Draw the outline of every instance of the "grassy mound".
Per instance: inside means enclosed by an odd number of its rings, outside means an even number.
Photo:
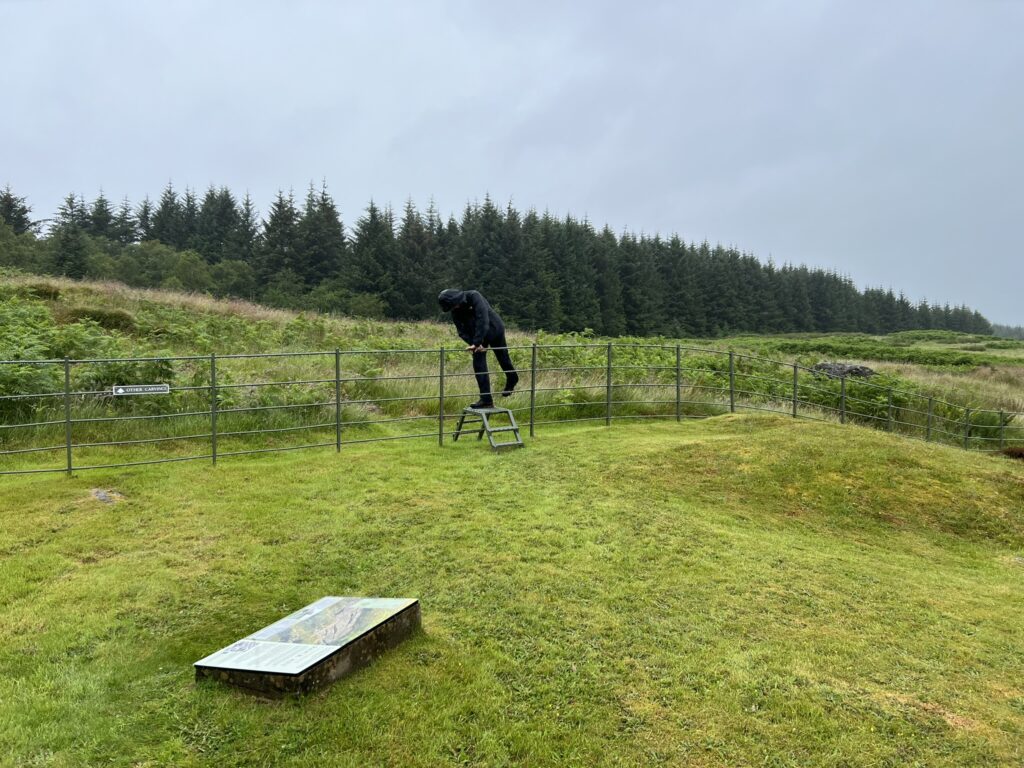
[[[548,429],[523,452],[494,456],[470,440],[443,449],[405,442],[232,461],[217,466],[165,465],[142,471],[101,471],[73,478],[14,477],[0,487],[2,569],[0,583],[0,755],[12,765],[558,765],[929,765],[1019,765],[1024,757],[1024,601],[1024,465],[1006,458],[980,456],[871,431],[769,417],[727,416],[694,423]],[[264,703],[215,684],[194,684],[191,662],[325,594],[409,595],[422,598],[425,631],[375,664],[320,694],[295,702]],[[116,490],[125,498],[104,504],[92,489]]]

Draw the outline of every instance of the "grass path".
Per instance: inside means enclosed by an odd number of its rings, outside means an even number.
[[[230,461],[217,467],[174,465],[64,477],[3,478],[0,493],[0,765],[432,766],[443,765],[948,766],[1021,765],[1024,753],[1024,465],[868,431],[768,417],[733,416],[692,423],[548,429],[521,452],[493,456],[471,440],[443,449],[417,441]],[[422,600],[425,631],[373,665],[321,693],[298,701],[266,702],[192,679],[191,662],[325,594],[416,596]],[[96,487],[117,489],[126,499],[105,505],[89,494]]]

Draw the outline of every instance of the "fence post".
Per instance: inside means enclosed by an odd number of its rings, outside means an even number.
[[[211,424],[211,452],[212,464],[216,466],[217,456],[217,391],[216,368],[216,361],[215,354],[211,352],[210,359],[210,402]]]
[[[64,357],[64,389],[65,433],[66,461],[66,472],[69,477],[72,473],[73,468],[72,453],[72,430],[71,413],[70,380],[70,358]]]
[[[341,371],[340,359],[340,350],[336,348],[335,353],[335,415],[336,437],[336,451],[340,453],[342,440],[341,399],[340,393],[341,387],[340,375]]]
[[[1000,409],[999,414],[1000,429],[999,434],[999,450],[1001,451],[1005,449],[1005,430],[1006,422],[1004,412]]]
[[[793,417],[795,420],[798,416],[798,367],[797,363],[793,363]]]
[[[677,422],[681,422],[681,348],[678,343],[676,346],[676,362],[675,371],[676,375],[675,398],[676,418]]]
[[[840,423],[845,425],[846,419],[846,377],[844,374],[841,378],[840,405]]]
[[[971,408],[966,408],[965,411],[964,427],[963,446],[966,450],[969,446],[970,422]]]
[[[933,417],[933,412],[934,398],[930,396],[928,399],[928,404],[926,428],[926,442],[930,441],[932,429]]]
[[[611,424],[612,402],[612,342],[607,343],[606,378],[606,426]]]
[[[894,428],[893,398],[893,391],[892,387],[888,387],[888,400],[887,421],[888,431],[892,432]]]
[[[729,393],[730,405],[730,412],[735,412],[735,378],[734,351],[729,351],[729,385],[730,389]]]
[[[537,345],[535,341],[532,345],[531,358],[531,373],[530,396],[529,432],[531,439],[535,435],[535,416],[536,394],[537,356]]]
[[[443,447],[444,443],[445,396],[445,391],[444,387],[445,381],[445,349],[442,345],[439,350],[439,402],[438,425],[438,441],[439,447]]]

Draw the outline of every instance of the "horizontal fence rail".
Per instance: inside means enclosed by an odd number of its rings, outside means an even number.
[[[444,349],[354,349],[330,351],[160,357],[0,361],[0,475],[64,472],[187,461],[216,462],[226,457],[331,447],[340,452],[345,444],[432,437],[443,446],[462,410],[479,396],[467,351]],[[858,424],[928,441],[988,452],[1024,449],[1024,413],[953,404],[925,394],[848,377],[835,377],[795,364],[732,352],[672,345],[611,343],[541,344],[508,347],[521,379],[514,395],[496,403],[510,408],[534,437],[540,424],[650,419],[683,420],[741,411],[774,412],[801,419]],[[495,367],[489,375],[496,396],[503,390],[504,373]]]

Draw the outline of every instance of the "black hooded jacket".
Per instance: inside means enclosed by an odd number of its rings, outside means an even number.
[[[449,289],[442,292],[439,298],[439,303],[443,311],[450,312],[459,336],[469,345],[505,346],[505,330],[502,320],[480,293],[474,290],[464,291]]]

